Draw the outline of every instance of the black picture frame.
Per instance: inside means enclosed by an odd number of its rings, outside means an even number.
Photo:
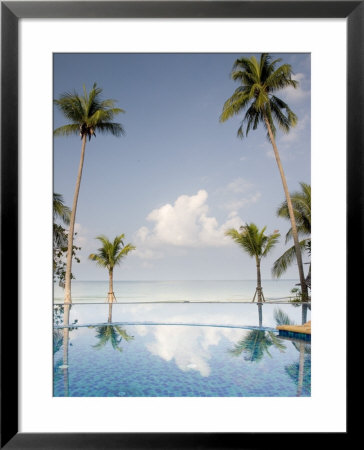
[[[1,2],[1,336],[1,448],[12,449],[152,449],[257,448],[277,446],[282,437],[271,433],[71,433],[18,433],[18,341],[13,337],[15,324],[18,313],[18,253],[20,249],[18,243],[18,138],[18,20],[24,18],[265,18],[347,18],[347,180],[347,298],[355,298],[357,280],[362,279],[363,263],[357,260],[358,249],[362,250],[363,210],[364,191],[362,177],[363,168],[364,116],[364,1],[239,1],[100,1],[84,2],[10,1]],[[295,432],[288,445],[307,446],[312,438],[308,432],[297,437]],[[349,419],[347,433],[335,433],[335,441],[341,446],[349,438]],[[320,440],[327,442],[327,434],[315,433],[315,446]],[[12,340],[6,338],[9,322],[11,316]],[[262,416],[269,417],[267,410]]]

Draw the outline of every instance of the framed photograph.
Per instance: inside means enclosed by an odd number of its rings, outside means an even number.
[[[275,443],[286,432],[307,443],[311,433],[317,438],[347,439],[347,297],[353,296],[362,265],[353,262],[353,238],[361,249],[362,209],[363,38],[364,9],[363,2],[246,1],[22,2],[1,2],[1,105],[1,448],[249,448]],[[311,277],[311,183],[313,187],[312,270]],[[311,348],[311,312],[314,322]]]

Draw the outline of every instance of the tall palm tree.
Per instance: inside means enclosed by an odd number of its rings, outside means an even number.
[[[109,275],[109,283],[108,302],[111,303],[117,300],[116,299],[113,290],[113,275],[114,267],[120,264],[121,260],[131,251],[136,248],[131,244],[124,245],[123,240],[126,235],[122,234],[115,237],[113,242],[109,241],[107,237],[102,235],[96,238],[102,243],[102,247],[98,249],[98,253],[89,255],[89,259],[96,262],[100,267],[104,267],[108,269]]]
[[[297,227],[297,231],[298,235],[301,239],[299,243],[302,251],[307,251],[310,255],[311,247],[311,185],[301,182],[301,191],[294,192],[290,194]],[[282,275],[293,262],[295,257],[295,247],[292,246],[279,258],[275,262],[271,273],[278,278]],[[279,207],[277,211],[278,216],[289,220],[289,213],[287,203],[285,200]],[[286,235],[286,243],[292,239],[292,228],[290,228]],[[306,279],[306,283],[310,288],[310,267],[308,275]]]
[[[70,122],[69,123],[54,130],[54,136],[80,135],[82,143],[81,148],[81,154],[70,220],[68,236],[68,244],[65,281],[65,292],[64,303],[71,303],[71,278],[72,252],[76,211],[82,174],[85,152],[87,138],[96,137],[96,131],[105,134],[109,133],[115,136],[119,136],[125,133],[120,123],[113,122],[114,116],[125,111],[115,107],[115,101],[111,99],[102,100],[101,95],[102,89],[97,87],[95,82],[89,93],[83,86],[83,94],[81,97],[77,92],[71,93],[67,92],[61,95],[59,99],[54,100],[54,103]]]
[[[233,228],[229,229],[225,232],[225,235],[229,236],[247,252],[250,256],[255,258],[257,271],[257,283],[256,292],[253,299],[253,302],[257,293],[257,298],[258,304],[264,300],[264,296],[262,292],[261,275],[260,267],[262,258],[267,256],[278,241],[280,235],[276,230],[273,234],[265,235],[266,226],[259,230],[258,228],[253,222],[240,227],[241,232]]]
[[[308,300],[308,293],[305,281],[301,254],[292,204],[286,180],[275,139],[276,131],[276,123],[283,132],[289,132],[290,128],[296,125],[297,117],[285,102],[274,95],[276,91],[289,87],[297,88],[298,82],[292,79],[292,70],[290,64],[277,65],[282,59],[273,60],[269,54],[262,53],[259,61],[253,56],[249,58],[242,57],[236,60],[231,75],[233,80],[237,81],[241,84],[224,104],[222,113],[219,121],[224,122],[231,117],[246,111],[238,132],[239,137],[247,136],[251,128],[255,130],[261,122],[266,129],[268,138],[272,145],[280,174],[287,202],[291,224],[296,256],[303,299]]]

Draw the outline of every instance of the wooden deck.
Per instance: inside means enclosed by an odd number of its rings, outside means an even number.
[[[282,331],[283,333],[281,334],[285,334],[284,332],[298,333],[300,334],[311,335],[311,320],[309,320],[309,321],[302,325],[279,325],[276,327],[280,335]]]

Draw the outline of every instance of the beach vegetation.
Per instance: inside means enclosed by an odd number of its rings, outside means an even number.
[[[62,195],[58,193],[54,193],[53,196],[53,279],[58,282],[61,287],[64,287],[64,283],[66,271],[66,263],[65,261],[67,252],[68,238],[68,232],[65,226],[69,225],[70,221],[71,210],[64,203]],[[72,247],[72,256],[75,261],[79,263],[80,261],[76,254],[81,248],[74,245]],[[74,278],[73,274],[71,272],[71,278]]]
[[[306,251],[309,256],[311,255],[311,185],[301,182],[301,191],[294,192],[290,194],[297,227],[297,232],[300,239],[299,244],[301,248],[302,252]],[[273,276],[279,278],[295,260],[295,249],[293,245],[280,257],[275,261],[272,270]],[[287,203],[285,200],[276,211],[278,216],[289,220],[289,213]],[[292,238],[292,228],[290,228],[285,237],[285,242],[288,243]],[[307,277],[306,278],[306,283],[310,288],[310,271],[311,265],[310,263]]]

